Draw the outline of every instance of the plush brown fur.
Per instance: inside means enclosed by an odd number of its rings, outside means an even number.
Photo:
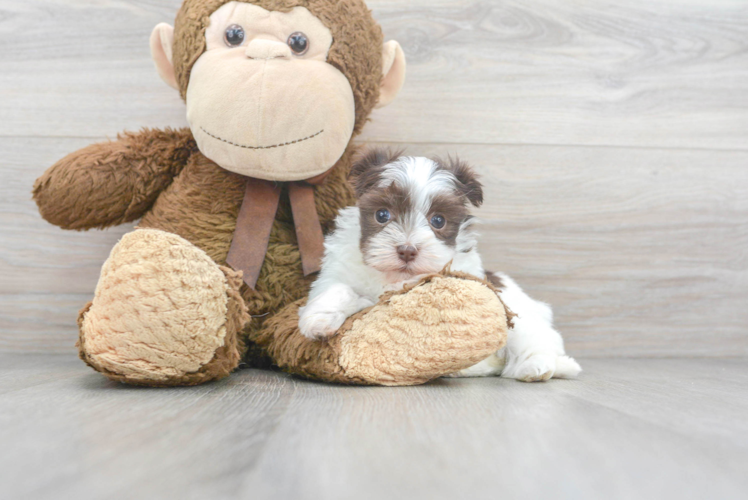
[[[182,172],[160,196],[140,222],[139,227],[158,229],[178,234],[206,252],[217,263],[224,265],[231,244],[239,210],[244,193],[245,178],[221,168],[197,152],[188,161]],[[252,366],[267,366],[267,360],[262,351],[253,348],[252,340],[261,330],[265,319],[286,305],[305,297],[314,277],[304,277],[287,192],[284,188],[280,205],[271,234],[265,261],[255,291],[244,285],[240,291],[255,321],[250,323],[243,334],[249,348],[247,362]],[[350,147],[323,185],[315,187],[315,201],[322,226],[326,232],[331,229],[338,210],[355,202],[352,190],[346,179],[354,148]]]
[[[142,218],[139,227],[164,230],[181,236],[203,250],[217,263],[224,265],[233,236],[246,180],[241,176],[223,169],[200,153],[189,129],[125,133],[115,141],[92,145],[68,156],[53,166],[36,182],[33,193],[42,215],[48,221],[66,229],[102,228]],[[331,0],[302,1],[260,0],[249,2],[267,9],[287,11],[296,6],[305,6],[331,29],[335,38],[328,60],[345,74],[351,83],[356,104],[356,136],[360,130],[377,101],[382,74],[381,61],[382,32],[363,2],[358,0],[339,2]],[[251,366],[268,366],[268,357],[251,342],[259,333],[266,318],[286,305],[306,296],[313,277],[303,277],[288,195],[284,190],[272,232],[265,262],[255,291],[243,285],[241,293],[255,321],[249,323],[242,335]],[[177,16],[174,55],[175,70],[184,96],[192,66],[205,49],[204,31],[211,13],[230,0],[186,0]],[[355,198],[347,179],[355,148],[352,143],[322,185],[315,187],[315,201],[323,230],[329,231],[340,208],[354,204]]]
[[[92,145],[69,155],[58,162],[40,177],[34,185],[33,194],[42,215],[46,220],[65,229],[83,230],[113,226],[139,219],[150,209],[154,201],[182,170],[190,157],[198,151],[190,130],[155,130],[145,129],[138,133],[123,133],[116,140]]]
[[[125,133],[115,141],[93,145],[71,154],[50,168],[35,184],[33,193],[43,218],[66,229],[102,228],[142,218],[139,227],[165,231],[180,236],[206,253],[216,265],[225,266],[247,180],[218,166],[198,151],[190,129]],[[284,191],[272,230],[267,254],[255,291],[238,282],[238,277],[225,269],[229,287],[226,345],[217,351],[213,360],[196,372],[165,379],[132,379],[107,370],[89,356],[81,327],[80,356],[93,367],[113,379],[141,385],[193,385],[225,376],[238,365],[240,353],[251,366],[266,366],[271,362],[289,371],[324,380],[352,383],[377,383],[376,377],[353,376],[341,363],[340,352],[332,344],[314,343],[300,337],[296,331],[298,301],[306,296],[313,277],[304,278],[287,192]],[[356,104],[356,137],[377,101],[382,74],[382,34],[362,0],[256,0],[249,2],[268,9],[285,10],[304,5],[333,31],[334,41],[328,60],[350,80]],[[174,56],[175,72],[184,97],[192,66],[205,49],[204,31],[211,13],[230,0],[186,0],[177,17]],[[355,149],[352,143],[322,185],[315,187],[316,206],[324,231],[328,233],[339,210],[354,203],[354,193],[347,180]],[[447,352],[449,359],[469,360],[484,353],[481,347],[471,354]],[[365,359],[366,343],[364,338],[357,352],[357,359]],[[475,345],[490,345],[495,337],[492,332]],[[81,326],[90,310],[87,306],[80,314]],[[254,318],[249,322],[244,308]],[[428,367],[422,373],[433,373]]]

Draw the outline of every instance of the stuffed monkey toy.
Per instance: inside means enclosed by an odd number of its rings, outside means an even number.
[[[446,273],[425,278],[418,286],[384,296],[378,305],[349,319],[331,341],[310,341],[297,332],[298,310],[319,267],[324,234],[332,229],[337,211],[356,202],[347,178],[355,151],[353,143],[374,108],[391,103],[404,83],[405,59],[398,42],[384,43],[381,30],[362,0],[185,0],[172,27],[161,23],[151,35],[151,50],[160,76],[180,93],[186,104],[189,128],[124,133],[115,141],[92,145],[62,159],[37,180],[32,194],[44,219],[65,229],[103,228],[140,219],[137,229],[123,237],[104,264],[94,297],[79,313],[79,353],[88,365],[111,379],[134,385],[161,386],[194,385],[226,377],[242,363],[257,367],[272,365],[309,378],[344,383],[397,385],[416,384],[474,365],[504,345],[507,314],[490,283]]]

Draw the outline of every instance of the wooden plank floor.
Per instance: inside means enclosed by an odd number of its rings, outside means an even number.
[[[355,388],[312,383],[278,373],[246,370],[222,382],[195,388],[156,390],[130,388],[109,382],[69,355],[0,355],[0,499],[248,498],[309,499],[429,498],[440,499],[501,498],[638,499],[744,499],[748,488],[748,362],[744,360],[581,360],[586,370],[580,380],[530,384],[500,379],[440,380],[418,388]]]

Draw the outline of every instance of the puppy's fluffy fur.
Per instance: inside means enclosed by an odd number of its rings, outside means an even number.
[[[451,269],[489,280],[499,288],[502,300],[516,314],[504,348],[482,362],[452,376],[482,376],[495,375],[527,381],[547,380],[552,377],[566,378],[575,377],[582,370],[573,359],[565,355],[562,337],[553,327],[551,308],[528,297],[513,280],[504,274],[486,273],[477,249],[477,236],[473,229],[474,221],[468,211],[468,203],[479,207],[483,200],[482,186],[473,171],[465,164],[456,160],[447,161],[408,157],[378,149],[369,152],[354,165],[351,175],[359,201],[358,206],[345,209],[337,217],[335,231],[326,238],[323,267],[311,291],[308,304],[300,310],[300,331],[309,338],[323,339],[333,335],[349,316],[376,303],[380,295],[388,290],[401,288],[406,283],[417,280],[423,275],[438,272],[451,263]]]

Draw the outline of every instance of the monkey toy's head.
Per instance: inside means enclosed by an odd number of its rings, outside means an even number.
[[[397,42],[383,43],[381,30],[362,0],[185,0],[173,28],[166,24],[157,25],[151,37],[151,50],[159,73],[164,80],[180,92],[187,105],[187,118],[200,151],[223,168],[246,176],[275,181],[295,181],[315,178],[327,172],[341,158],[353,136],[359,133],[373,108],[390,103],[402,87],[405,75],[405,58]]]

